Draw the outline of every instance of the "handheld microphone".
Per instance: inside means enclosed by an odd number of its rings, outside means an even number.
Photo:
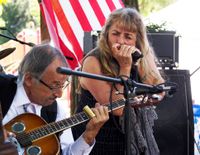
[[[132,59],[135,63],[141,58],[143,58],[143,54],[141,54],[137,51],[136,50],[133,54],[132,52]]]
[[[131,52],[134,52],[131,54],[133,62],[135,62],[136,63],[138,59],[142,58],[143,56],[143,54],[137,51],[137,49]],[[119,51],[121,47],[121,46],[120,44],[117,48],[118,48]]]

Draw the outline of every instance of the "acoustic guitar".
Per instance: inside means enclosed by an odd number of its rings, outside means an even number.
[[[76,114],[69,118],[64,119],[60,121],[47,124],[45,120],[38,116],[34,114],[30,113],[26,113],[19,115],[10,121],[4,126],[6,130],[12,132],[16,134],[14,143],[17,145],[19,154],[34,155],[55,155],[59,154],[60,150],[60,145],[58,140],[55,134],[59,132],[77,125],[84,122],[88,121],[90,118],[87,113],[83,111],[83,112]],[[109,111],[118,109],[125,106],[125,99],[120,99],[108,105],[108,109]],[[147,104],[145,104],[141,106],[147,106]],[[140,105],[136,105],[137,108]]]

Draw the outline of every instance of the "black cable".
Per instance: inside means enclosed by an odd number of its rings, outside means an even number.
[[[195,73],[200,69],[200,65],[198,68],[193,71],[190,75],[190,78],[193,74],[194,76],[194,72]]]
[[[110,94],[109,100],[110,104],[111,116],[114,123],[117,129],[123,134],[125,133],[123,131],[117,123],[113,113],[112,100],[112,96],[113,88],[115,88],[118,92],[118,90],[115,85],[115,83],[112,83]]]

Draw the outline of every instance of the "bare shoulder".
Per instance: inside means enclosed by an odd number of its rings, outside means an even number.
[[[88,56],[84,61],[82,65],[82,71],[87,72],[93,74],[101,74],[100,63],[98,59],[94,56]],[[89,87],[92,86],[93,82],[94,84],[94,79],[87,78],[81,77],[79,79],[80,84],[84,89],[88,90]]]
[[[98,74],[100,73],[100,63],[98,59],[94,56],[89,56],[84,60],[83,64],[82,69],[84,72],[88,72]]]

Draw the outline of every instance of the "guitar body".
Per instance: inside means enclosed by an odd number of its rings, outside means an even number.
[[[4,126],[6,130],[15,133],[16,135],[18,134],[14,131],[13,130],[13,125],[17,123],[23,124],[25,125],[25,129],[24,132],[28,132],[37,128],[43,126],[47,124],[45,120],[38,116],[34,114],[29,113],[25,113],[16,117],[10,121]],[[60,145],[58,140],[55,134],[53,134],[45,137],[32,142],[32,144],[31,146],[37,146],[41,148],[41,155],[55,155],[59,154],[60,149]],[[26,151],[30,146],[26,146],[28,147],[25,147],[25,154],[27,155]]]

